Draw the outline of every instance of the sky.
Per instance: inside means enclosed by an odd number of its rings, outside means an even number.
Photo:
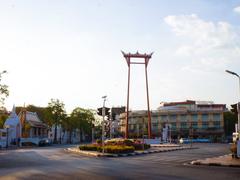
[[[19,106],[32,104],[38,106],[46,106],[51,98],[63,100],[68,112],[77,107],[90,108],[95,109],[102,106],[103,101],[102,96],[107,95],[107,107],[126,105],[127,95],[127,76],[128,68],[121,51],[127,52],[154,53],[148,65],[148,73],[150,104],[150,109],[156,109],[161,102],[193,100],[208,101],[230,105],[237,102],[239,98],[239,87],[237,78],[224,71],[228,69],[240,74],[240,0],[167,0],[90,0],[43,0],[39,1],[29,0],[0,0],[0,71],[7,70],[1,82],[9,86],[10,95],[5,102],[5,106],[10,110],[13,105]],[[147,109],[144,65],[133,65],[131,69],[130,102],[130,110]]]

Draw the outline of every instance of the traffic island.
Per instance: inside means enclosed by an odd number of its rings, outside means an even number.
[[[202,165],[213,166],[217,166],[234,167],[240,167],[240,159],[232,158],[232,155],[230,154],[226,155],[217,157],[202,159],[194,161],[193,161],[189,164],[196,165]]]
[[[89,151],[81,150],[77,147],[73,148],[69,148],[65,149],[66,151],[71,152],[72,152],[84,155],[95,157],[123,157],[132,156],[148,154],[153,153],[160,153],[172,151],[182,150],[191,149],[196,149],[194,148],[193,148],[185,146],[180,146],[178,147],[169,147],[155,148],[153,147],[147,150],[140,150],[129,153],[121,153],[117,154],[109,153],[103,153],[95,151]]]

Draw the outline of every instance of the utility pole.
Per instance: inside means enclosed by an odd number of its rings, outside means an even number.
[[[104,153],[104,146],[105,132],[105,105],[106,97],[108,96],[103,96],[102,99],[103,97],[103,102],[102,115],[103,119],[102,120],[102,153]]]
[[[112,111],[110,108],[109,121],[109,138],[112,139]]]

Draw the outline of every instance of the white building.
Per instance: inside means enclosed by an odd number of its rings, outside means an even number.
[[[74,143],[72,144],[79,143],[80,141],[79,130],[77,129],[75,129],[71,132],[64,130],[65,129],[61,127],[61,125],[59,125],[58,127],[57,125],[56,132],[56,137],[57,143],[61,144]],[[53,124],[52,129],[51,127],[48,134],[48,138],[52,141],[50,142],[54,142],[54,135],[55,131],[55,127]],[[83,136],[83,142],[85,139],[83,134]]]
[[[5,121],[4,126],[4,127],[6,130],[7,139],[5,139],[9,141],[7,143],[8,145],[12,144],[16,144],[19,138],[21,138],[22,128],[20,120],[15,111],[15,107],[14,105],[11,113],[8,119]]]
[[[6,142],[7,143],[1,143],[3,148],[4,147],[14,145],[21,145],[24,143],[32,143],[38,145],[41,140],[46,139],[47,139],[48,129],[47,125],[42,122],[39,118],[36,112],[28,112],[24,107],[18,115],[17,116],[16,111],[15,106],[14,106],[11,113],[9,117],[5,122],[4,125],[4,129],[1,130],[1,140],[2,142],[4,138]]]

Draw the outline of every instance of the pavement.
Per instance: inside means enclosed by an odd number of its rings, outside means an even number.
[[[239,168],[231,167],[207,166],[203,166],[191,165],[190,162],[201,159],[216,157],[229,154],[229,144],[212,144],[206,143],[204,144],[193,144],[193,147],[198,147],[198,148],[175,151],[170,151],[162,153],[151,153],[147,155],[131,156],[117,158],[113,157],[103,158],[88,156],[76,153],[70,153],[65,151],[66,148],[76,147],[78,145],[61,146],[39,147],[28,149],[19,149],[7,151],[0,151],[0,180],[16,179],[23,180],[45,180],[52,179],[50,180],[67,179],[86,179],[111,180],[115,179],[126,180],[132,179],[141,180],[156,180],[162,179],[167,180],[200,180],[204,179],[219,180],[224,180],[228,179],[235,180],[239,180],[240,174]]]
[[[232,158],[232,155],[230,154],[225,155],[216,157],[209,158],[196,160],[191,162],[192,165],[202,165],[215,166],[219,166],[236,167],[240,167],[240,159]]]
[[[147,154],[153,153],[157,153],[173,151],[188,149],[193,149],[192,147],[186,146],[181,146],[173,144],[166,144],[162,145],[151,145],[151,148],[146,150],[142,150],[136,151],[132,153],[119,154],[105,153],[98,152],[94,151],[85,151],[81,150],[77,147],[66,148],[65,150],[71,152],[78,153],[84,155],[98,157],[120,157],[133,156]]]

